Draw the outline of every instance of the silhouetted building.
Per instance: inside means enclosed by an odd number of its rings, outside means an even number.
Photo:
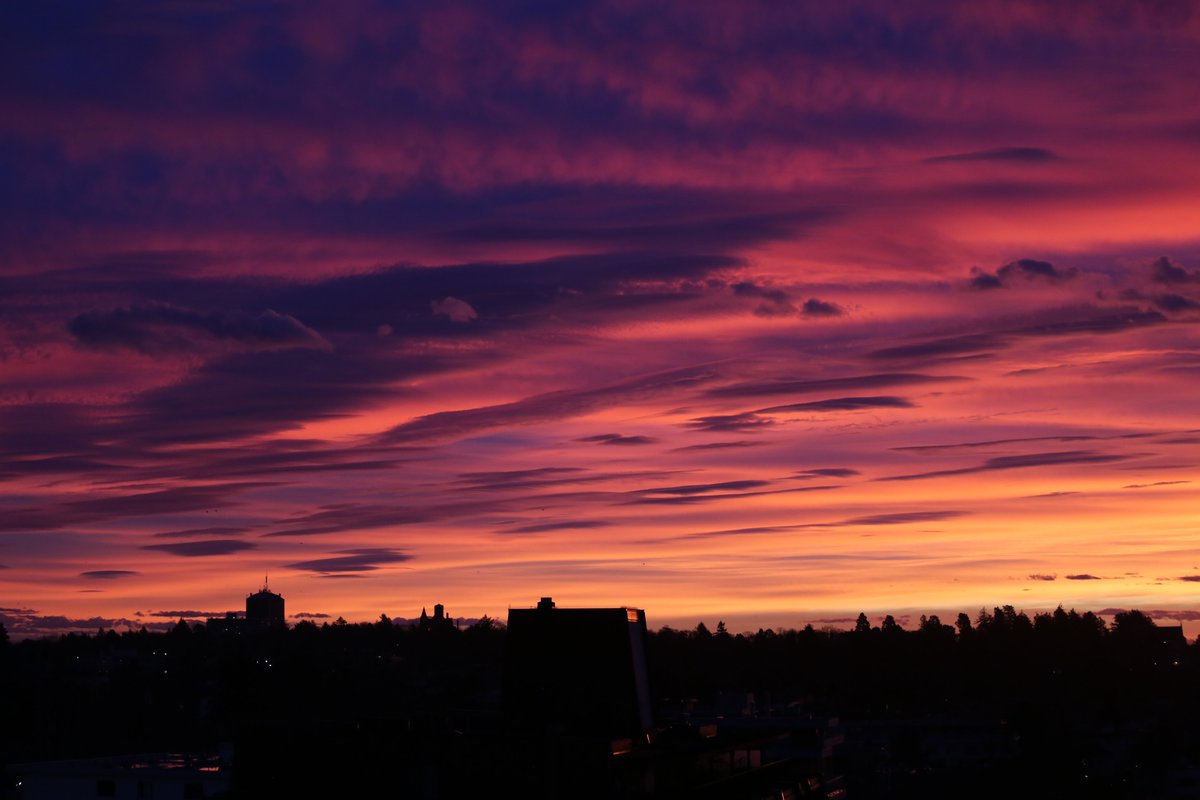
[[[1177,662],[1182,660],[1187,651],[1187,641],[1184,635],[1182,625],[1157,625],[1155,631],[1163,651],[1168,658]]]
[[[246,599],[246,610],[244,616],[232,611],[226,613],[225,617],[209,618],[206,624],[207,630],[214,633],[235,634],[281,629],[286,627],[284,597],[270,591],[265,578],[263,588],[257,592],[248,595]]]
[[[281,628],[285,627],[285,608],[284,599],[281,595],[271,592],[264,580],[264,587],[259,591],[246,597],[246,626],[252,630],[265,630]]]
[[[428,616],[426,609],[423,606],[419,622],[419,627],[423,630],[440,629],[454,627],[454,621],[446,614],[444,605],[439,603],[434,605],[434,613],[432,617]]]
[[[221,633],[234,634],[241,633],[245,626],[245,619],[236,612],[230,611],[224,617],[212,618],[208,618],[206,625],[207,630],[212,633]]]
[[[646,625],[644,610],[629,608],[558,609],[548,596],[532,609],[509,610],[505,675],[505,706],[510,725],[523,730],[554,730],[608,739],[644,739],[652,724],[645,651]]]

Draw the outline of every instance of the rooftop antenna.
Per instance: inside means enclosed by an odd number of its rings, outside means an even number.
[[[264,571],[264,578],[263,591],[269,591],[269,571]]]

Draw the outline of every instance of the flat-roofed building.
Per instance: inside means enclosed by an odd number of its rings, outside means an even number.
[[[547,596],[534,608],[509,610],[505,683],[505,707],[510,724],[520,729],[553,729],[614,740],[644,738],[652,725],[651,706],[646,661],[646,622],[644,610],[633,608],[560,608]]]
[[[263,630],[276,629],[285,627],[285,607],[284,598],[280,595],[270,591],[265,581],[263,587],[259,592],[248,595],[246,599],[246,626],[252,630]]]

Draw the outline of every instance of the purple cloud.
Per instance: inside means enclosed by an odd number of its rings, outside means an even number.
[[[925,163],[935,164],[946,163],[1008,163],[1020,165],[1031,164],[1041,164],[1053,162],[1060,160],[1059,156],[1047,149],[1034,147],[1005,147],[964,153],[931,157],[924,159]]]
[[[657,439],[650,437],[639,435],[626,436],[619,434],[612,433],[610,434],[602,434],[580,438],[576,440],[581,442],[620,446],[627,445],[639,445],[656,443]]]
[[[881,481],[901,481],[925,479],[938,477],[1050,466],[1055,466],[1110,463],[1129,460],[1133,455],[1105,454],[1088,451],[1061,451],[1021,455],[994,457],[977,466],[891,476],[875,479]]]
[[[402,563],[413,559],[411,555],[389,548],[366,548],[361,549],[337,551],[338,555],[330,557],[297,562],[286,565],[288,568],[333,576],[342,573],[356,573],[379,570],[381,565]]]
[[[1168,258],[1164,256],[1155,260],[1151,267],[1153,281],[1158,283],[1167,284],[1200,283],[1200,271],[1189,271],[1175,264]]]
[[[215,539],[189,542],[151,545],[144,545],[141,549],[165,552],[173,555],[185,557],[201,557],[227,555],[256,548],[257,544],[235,539]]]
[[[319,334],[293,317],[268,309],[256,315],[239,312],[200,312],[163,304],[156,304],[104,312],[89,312],[75,317],[68,326],[71,333],[81,344],[93,347],[128,348],[151,354],[164,352],[193,350],[208,342],[227,340],[249,347],[270,349],[296,347],[328,350],[333,346]]]
[[[79,576],[88,579],[111,580],[133,576],[140,574],[136,571],[115,569],[109,569],[105,570],[92,570],[79,573]]]
[[[825,301],[815,298],[810,298],[804,302],[802,309],[803,315],[807,317],[832,317],[844,315],[846,312],[842,307],[834,303]]]
[[[993,274],[976,268],[972,269],[971,287],[978,289],[991,289],[1011,286],[1019,280],[1026,282],[1038,281],[1056,283],[1073,279],[1078,275],[1078,271],[1073,269],[1061,270],[1049,262],[1030,259],[1020,259],[1004,265]]]

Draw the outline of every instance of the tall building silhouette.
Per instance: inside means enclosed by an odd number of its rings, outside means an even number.
[[[285,624],[285,607],[284,598],[280,595],[270,591],[266,579],[261,590],[246,597],[246,626],[252,630],[265,630],[283,628]]]
[[[510,724],[522,730],[558,730],[568,734],[583,734],[611,739],[643,739],[652,726],[649,684],[646,663],[646,623],[644,610],[632,608],[557,608],[551,598],[545,596],[535,608],[509,610],[505,675],[505,705]]]

